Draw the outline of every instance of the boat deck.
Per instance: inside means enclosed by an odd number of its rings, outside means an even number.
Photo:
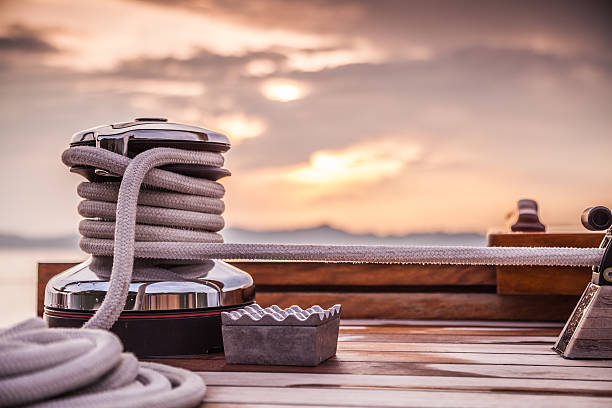
[[[180,359],[163,358],[156,361],[186,368],[201,373],[208,386],[205,407],[392,407],[525,407],[612,406],[612,360],[565,360],[550,349],[591,277],[591,269],[574,267],[358,264],[333,264],[313,262],[256,262],[233,262],[251,274],[256,284],[258,303],[265,306],[276,304],[282,307],[343,304],[338,355],[316,367],[260,366],[227,365],[221,353]],[[489,246],[552,246],[597,247],[602,239],[602,234],[588,233],[574,234],[489,234]],[[38,271],[38,313],[42,316],[44,288],[50,277],[74,265],[70,263],[40,263]]]
[[[227,365],[221,353],[182,359],[161,358],[154,361],[186,368],[201,373],[208,387],[203,407],[354,407],[513,407],[517,406],[560,407],[574,406],[587,407],[612,407],[612,360],[566,360],[550,349],[562,327],[561,323],[473,321],[359,320],[342,320],[337,355],[316,367]]]

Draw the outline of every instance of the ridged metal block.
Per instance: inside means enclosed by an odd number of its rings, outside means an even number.
[[[282,309],[275,305],[264,309],[257,304],[234,311],[222,313],[222,330],[226,363],[233,364],[280,365],[303,366],[315,366],[335,355],[337,350],[341,305],[336,305],[329,309],[324,309],[317,305],[304,310],[298,306]]]

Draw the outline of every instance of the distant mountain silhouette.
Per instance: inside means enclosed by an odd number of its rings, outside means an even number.
[[[451,245],[482,246],[486,245],[486,235],[475,233],[445,233],[439,232],[381,236],[373,234],[355,234],[331,227],[326,224],[318,227],[290,230],[255,231],[241,228],[229,228],[222,231],[226,242],[245,243],[289,243],[302,244],[306,243],[315,244],[374,245]],[[32,238],[24,237],[14,234],[0,234],[0,248],[77,248],[79,236],[73,235],[46,238]]]
[[[4,234],[0,233],[0,248],[67,248],[72,247],[77,248],[79,237],[76,235],[70,235],[54,237],[36,238],[24,237],[14,234]]]
[[[226,242],[255,243],[259,242],[274,243],[295,243],[365,245],[451,245],[482,246],[486,245],[486,238],[484,234],[472,233],[447,233],[439,232],[381,236],[373,234],[354,234],[327,225],[323,225],[318,227],[290,230],[262,231],[255,231],[238,228],[228,228],[222,232]]]

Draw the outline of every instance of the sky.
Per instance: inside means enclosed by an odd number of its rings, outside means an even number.
[[[600,1],[374,1],[342,0],[329,1],[113,0],[0,0],[0,186],[0,232],[42,237],[75,233],[78,224],[76,186],[81,180],[61,164],[60,157],[74,131],[140,117],[159,116],[224,132],[233,142],[225,164],[234,174],[223,182],[227,189],[225,218],[229,226],[260,230],[301,228],[326,224],[355,233],[402,234],[421,232],[483,232],[500,224],[519,198],[537,199],[544,224],[578,226],[580,212],[590,205],[612,205],[612,14],[610,5]]]

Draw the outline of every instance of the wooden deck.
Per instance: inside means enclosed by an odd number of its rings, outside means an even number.
[[[339,407],[530,407],[612,407],[612,360],[565,360],[550,349],[562,327],[559,323],[468,321],[438,321],[342,320],[337,356],[316,367],[227,365],[221,353],[183,359],[166,358],[153,360],[197,371],[209,386],[203,407]]]
[[[282,306],[319,304],[324,307],[342,302],[343,310],[337,356],[316,367],[258,366],[227,365],[221,353],[187,358],[162,358],[155,361],[187,368],[201,374],[208,386],[204,407],[378,407],[595,407],[612,407],[612,360],[565,360],[550,349],[591,276],[591,268],[553,267],[512,267],[433,265],[331,264],[313,262],[234,262],[237,266],[249,272],[256,282],[258,303],[264,306],[275,304]],[[489,246],[563,246],[594,247],[599,245],[601,234],[490,234]],[[74,264],[40,263],[38,273],[38,313],[42,314],[44,288],[49,278]]]

